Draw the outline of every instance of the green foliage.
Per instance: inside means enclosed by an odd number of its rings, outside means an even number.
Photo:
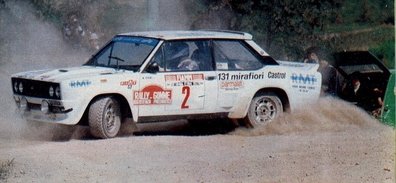
[[[381,0],[377,1],[371,0],[304,0],[300,1],[288,0],[280,0],[276,1],[264,0],[243,1],[241,0],[219,0],[208,2],[208,7],[230,6],[233,12],[235,12],[237,17],[236,22],[231,28],[252,33],[261,45],[273,55],[288,59],[296,59],[301,58],[306,48],[313,46],[319,46],[331,51],[346,50],[359,47],[359,49],[377,44],[381,41],[394,37],[394,35],[389,35],[387,29],[382,34],[382,30],[372,29],[379,25],[393,23],[393,0]],[[365,29],[361,32],[355,30]]]
[[[58,25],[62,24],[61,23],[61,12],[54,9],[53,6],[54,2],[43,0],[33,0],[31,1],[37,10],[36,13],[39,17],[41,17],[45,20],[52,22],[54,22]]]
[[[240,14],[238,21],[242,22],[235,29],[251,32],[256,35],[262,35],[263,41],[266,48],[271,51],[273,47],[281,47],[278,45],[283,45],[284,50],[282,51],[290,58],[297,58],[302,56],[305,47],[301,45],[308,45],[309,43],[310,36],[314,34],[315,30],[323,30],[325,24],[327,24],[331,21],[331,17],[336,16],[337,9],[340,5],[341,0],[304,0],[300,1],[288,0],[271,1],[267,0],[262,0],[250,1],[248,2],[235,0],[230,2],[233,10]]]
[[[102,30],[106,32],[105,34],[109,35],[113,35],[121,32],[140,31],[139,28],[145,27],[147,23],[147,17],[145,12],[146,8],[137,8],[127,5],[114,4],[112,5],[105,6],[103,12],[100,17],[98,17],[97,23],[99,23]],[[127,24],[124,22],[128,22],[132,21],[127,19],[129,17],[134,17],[133,22]]]
[[[204,0],[199,1],[195,0],[184,0],[185,4],[185,8],[189,11],[189,15],[188,13],[189,18],[193,19],[193,20],[197,19],[201,15],[206,12],[208,11],[208,3],[203,1]]]
[[[10,160],[5,161],[7,162],[1,162],[0,165],[0,181],[2,180],[6,180],[7,177],[11,171],[12,168],[14,164],[14,159]]]
[[[373,23],[379,23],[388,22],[393,20],[394,12],[394,4],[393,6],[394,1],[392,0],[346,0],[343,4],[341,9],[342,19],[342,23],[349,24],[360,23],[358,24]]]
[[[385,26],[378,27],[385,24],[394,24],[394,0],[303,0],[299,1],[289,0],[253,0],[249,1],[237,0],[187,0],[183,2],[189,11],[188,15],[192,22],[207,18],[205,15],[214,12],[224,13],[224,11],[231,12],[232,18],[224,19],[227,28],[240,31],[245,31],[253,34],[257,42],[278,59],[301,59],[307,47],[319,46],[331,51],[366,49],[384,49],[383,41],[394,40],[394,31]],[[36,8],[37,15],[60,26],[64,23],[71,14],[77,14],[85,23],[106,35],[112,35],[119,32],[138,31],[142,28],[149,25],[150,18],[145,7],[133,6],[113,0],[108,1],[92,0],[59,0],[55,1],[49,0],[32,0],[31,2]],[[96,13],[95,21],[86,20],[88,12],[94,10],[87,7],[99,7],[100,11]],[[124,24],[132,20],[125,20],[125,17],[135,17],[132,24]],[[394,62],[387,61],[390,66]],[[211,23],[208,19],[204,24]]]
[[[317,39],[312,42],[316,45],[321,45],[331,51],[336,52],[352,50],[362,50],[366,51],[368,48],[375,47],[380,44],[386,41],[394,38],[395,32],[394,27],[392,26],[383,25],[383,26],[374,27],[354,30],[348,31],[344,31],[328,33],[324,33],[317,36]]]
[[[379,45],[375,47],[370,48],[369,51],[371,52],[384,62],[383,63],[389,68],[392,69],[396,68],[395,67],[395,41],[394,39],[392,40],[388,40]]]

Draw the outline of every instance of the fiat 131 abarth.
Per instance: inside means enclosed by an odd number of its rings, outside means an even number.
[[[78,67],[25,72],[14,74],[11,78],[14,99],[21,114],[26,120],[70,125],[83,124],[89,125],[91,135],[100,138],[111,138],[117,135],[124,120],[131,119],[136,123],[153,122],[180,119],[204,119],[206,115],[211,118],[216,117],[226,117],[244,122],[249,126],[265,125],[286,111],[291,111],[315,101],[319,98],[321,83],[321,75],[317,71],[319,65],[276,61],[254,42],[251,34],[231,31],[154,31],[152,32],[135,32],[116,35],[83,65]]]

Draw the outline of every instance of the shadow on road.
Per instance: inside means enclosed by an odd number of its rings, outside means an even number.
[[[201,120],[191,121],[181,120],[164,122],[152,123],[135,124],[132,122],[124,122],[117,137],[147,136],[160,136],[164,135],[185,136],[202,136],[209,135],[226,134],[237,129],[236,125],[228,120],[224,119],[218,119],[214,120]],[[69,126],[54,124],[37,123],[29,126],[23,134],[22,138],[32,140],[57,141],[57,142],[68,141],[72,139],[87,140],[96,140],[96,138],[91,135],[87,126]]]
[[[134,132],[133,135],[138,136],[145,136],[166,135],[170,135],[193,136],[213,135],[220,134],[226,134],[236,129],[236,125],[228,120],[224,119],[217,119],[215,120],[202,120],[192,121],[188,122],[184,120],[164,122],[158,123],[145,124],[141,124],[137,125],[138,131]]]

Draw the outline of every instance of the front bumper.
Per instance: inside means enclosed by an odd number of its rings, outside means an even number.
[[[19,95],[14,95],[14,100],[17,106],[18,111],[23,118],[29,121],[34,121],[54,123],[67,124],[76,124],[79,120],[76,119],[76,112],[71,108],[65,108],[65,106],[69,106],[67,101],[38,98]]]

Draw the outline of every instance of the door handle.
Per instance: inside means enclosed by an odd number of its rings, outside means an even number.
[[[206,75],[205,80],[210,80],[208,81],[212,80],[215,80],[216,78],[216,76],[207,76]]]

